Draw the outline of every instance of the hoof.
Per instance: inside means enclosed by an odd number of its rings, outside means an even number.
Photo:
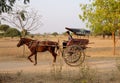
[[[55,66],[57,64],[54,62],[53,61],[52,66]]]
[[[35,62],[34,66],[38,65],[36,64]]]

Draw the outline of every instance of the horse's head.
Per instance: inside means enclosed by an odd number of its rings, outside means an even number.
[[[23,45],[24,43],[25,45],[25,38],[20,38],[19,43],[18,41],[17,47],[19,47]]]

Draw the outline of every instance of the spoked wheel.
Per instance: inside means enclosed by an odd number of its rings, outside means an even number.
[[[62,57],[64,58],[65,63],[71,66],[78,66],[82,64],[84,62],[85,56],[84,50],[79,46],[77,45],[73,45],[66,47],[66,49],[64,49],[62,53]]]

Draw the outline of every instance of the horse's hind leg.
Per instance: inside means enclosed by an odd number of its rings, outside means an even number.
[[[52,54],[54,58],[53,61],[54,64],[56,61],[57,54],[54,52]]]
[[[28,59],[32,62],[33,62],[30,57],[34,55],[34,53],[30,53],[32,54],[28,56]]]
[[[54,59],[53,58],[53,63],[57,62],[56,61],[57,54],[55,52],[55,48],[54,47],[50,47],[48,50],[52,55]]]
[[[51,51],[49,51],[52,55],[54,59],[53,58],[53,63],[57,62],[56,61],[56,58],[57,54],[55,52]]]

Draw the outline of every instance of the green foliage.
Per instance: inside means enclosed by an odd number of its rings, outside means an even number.
[[[57,32],[53,32],[52,35],[57,36],[59,34]]]
[[[7,37],[11,37],[20,36],[20,31],[16,30],[18,29],[13,28],[9,28],[5,33],[6,38]]]
[[[3,24],[5,25],[0,25],[0,31],[2,31],[6,32],[8,28],[9,29],[10,28],[9,25],[7,25]]]
[[[7,12],[11,10],[12,10],[12,6],[14,6],[14,5],[17,0],[0,0],[0,14],[3,12]],[[24,0],[24,2],[22,3],[26,4],[30,2],[30,0]]]
[[[66,35],[66,32],[63,32],[62,35]]]
[[[89,4],[80,5],[81,9],[83,12],[83,14],[79,15],[80,19],[82,19],[82,21],[86,22],[86,25],[91,28],[91,30],[95,33],[96,33],[100,34],[98,33],[109,32],[107,33],[111,32],[115,32],[119,29],[120,25],[120,1],[118,0],[93,0],[93,2]]]
[[[25,16],[24,11],[21,11],[20,13],[20,17],[21,17],[24,22],[25,20]]]

